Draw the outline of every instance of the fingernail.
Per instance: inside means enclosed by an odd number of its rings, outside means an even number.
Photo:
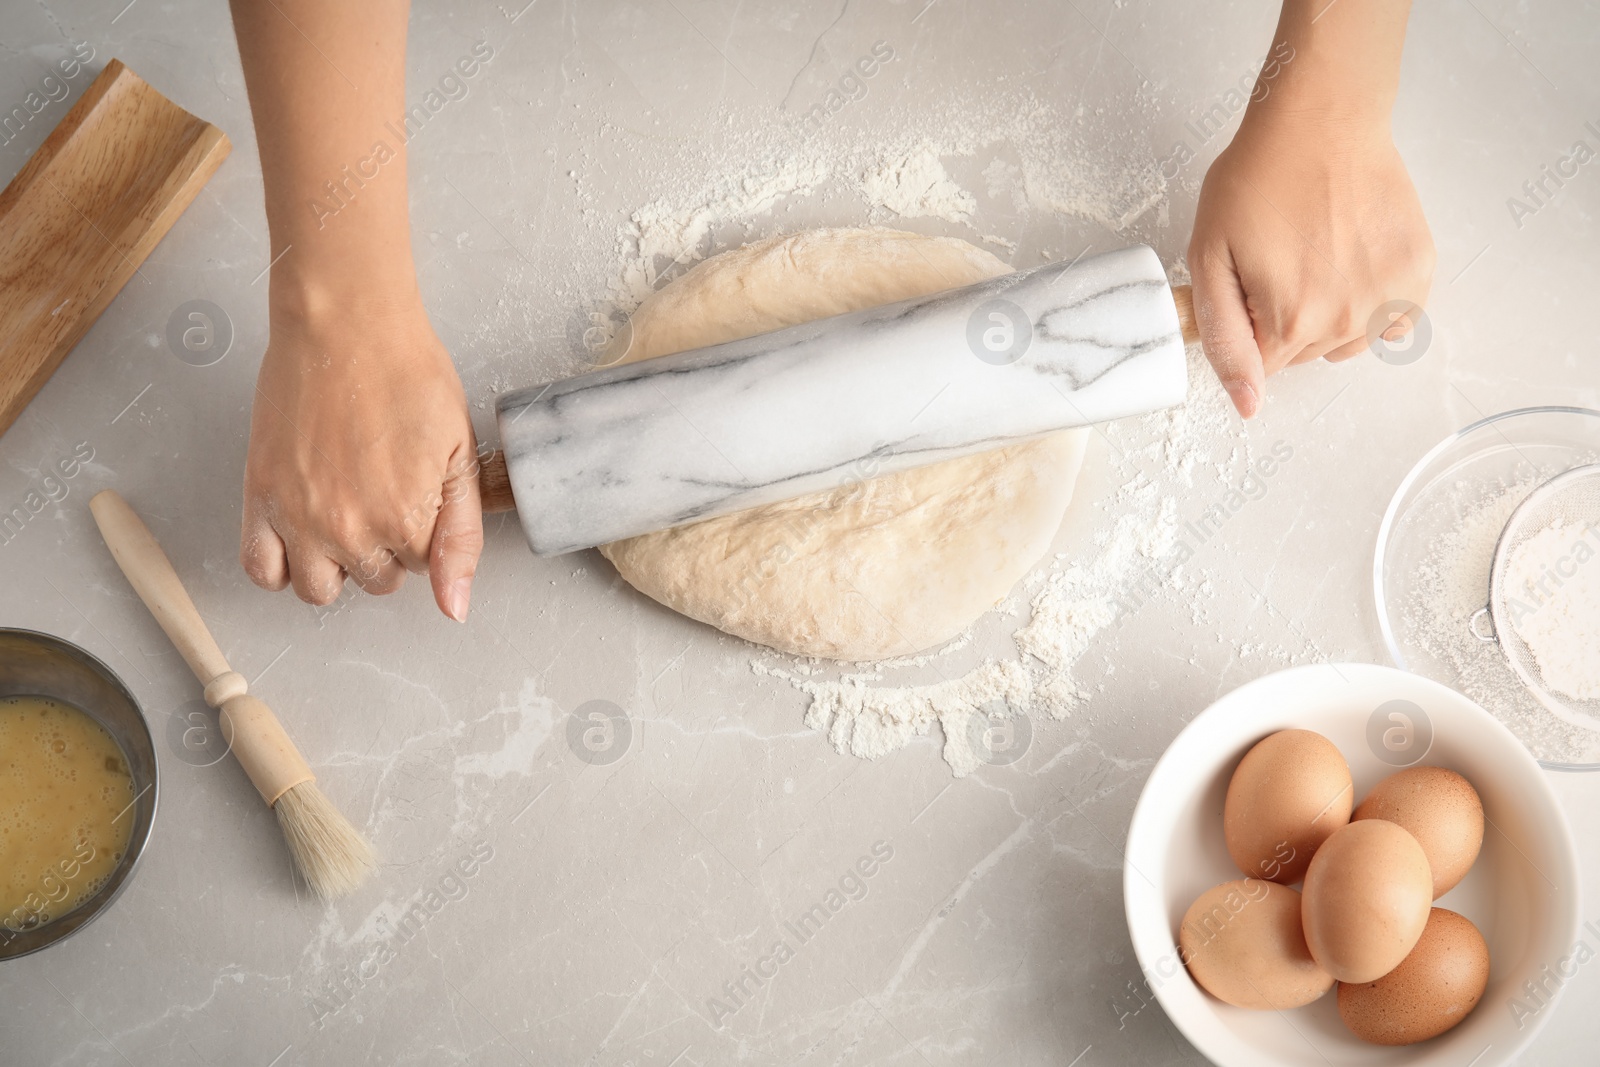
[[[1225,388],[1242,418],[1248,419],[1254,416],[1259,406],[1259,396],[1249,382],[1239,381],[1225,383]]]
[[[455,579],[450,583],[447,593],[447,612],[451,618],[460,623],[465,623],[468,612],[472,579],[468,577]]]

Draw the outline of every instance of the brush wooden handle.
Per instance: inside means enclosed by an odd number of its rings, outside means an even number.
[[[111,553],[126,577],[203,686],[232,671],[225,657],[211,635],[161,547],[141,519],[115,490],[104,490],[90,499],[90,510]]]
[[[314,779],[311,769],[266,704],[247,695],[247,681],[232,669],[205,624],[163,550],[142,520],[115,490],[104,490],[90,499],[89,506],[103,538],[123,573],[203,686],[208,704],[221,709],[225,735],[234,754],[269,806],[291,787]]]
[[[314,781],[314,774],[270,707],[258,698],[242,692],[226,699],[220,707],[223,736],[239,763],[268,805],[273,807],[282,795],[294,786]]]

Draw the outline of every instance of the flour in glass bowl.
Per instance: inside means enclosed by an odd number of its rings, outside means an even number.
[[[1525,539],[1511,555],[1506,583],[1507,610],[1512,626],[1531,652],[1545,686],[1563,696],[1584,701],[1600,700],[1600,524],[1556,523]]]
[[[1417,567],[1411,600],[1401,606],[1412,641],[1451,675],[1450,684],[1496,716],[1518,737],[1535,757],[1551,763],[1576,765],[1600,763],[1600,722],[1591,730],[1560,717],[1540,703],[1516,674],[1497,641],[1480,639],[1473,631],[1473,615],[1488,604],[1491,563],[1501,534],[1517,506],[1548,476],[1490,487],[1468,502],[1454,530],[1437,540]],[[1565,639],[1552,637],[1544,654],[1553,663],[1567,654]]]

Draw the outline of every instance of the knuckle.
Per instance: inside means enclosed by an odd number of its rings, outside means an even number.
[[[1258,332],[1258,347],[1264,360],[1269,361],[1288,349],[1298,347],[1295,343],[1295,335],[1291,324],[1279,322],[1268,324]]]
[[[481,520],[477,520],[475,515],[466,520],[447,527],[441,527],[439,540],[446,542],[452,549],[463,547],[482,547],[484,536]]]
[[[379,578],[394,557],[394,553],[386,548],[379,548],[355,557],[347,571],[353,578],[362,583],[369,583]]]
[[[1345,310],[1322,307],[1312,307],[1299,302],[1286,310],[1280,328],[1281,343],[1294,354],[1321,338],[1331,325],[1336,323]]]
[[[378,572],[369,577],[355,579],[362,590],[368,594],[382,596],[395,592],[403,584],[406,572],[400,567],[390,567]]]
[[[1361,315],[1354,305],[1347,304],[1337,312],[1334,322],[1334,340],[1342,344],[1358,334],[1366,334],[1368,316]]]
[[[362,544],[367,540],[363,523],[351,516],[339,514],[330,519],[327,530],[328,539],[335,545],[344,550],[366,551]]]
[[[297,585],[295,589],[296,595],[304,602],[311,605],[321,607],[330,603],[338,596],[340,583],[320,583],[314,583]]]
[[[1432,238],[1409,245],[1410,252],[1409,259],[1414,276],[1425,282],[1431,282],[1437,263],[1437,250]]]
[[[415,506],[407,509],[397,509],[386,517],[384,527],[391,543],[408,543],[420,537],[425,541],[436,522],[441,500],[436,492],[419,499]]]
[[[247,577],[258,587],[272,591],[276,591],[284,587],[285,582],[280,568],[274,566],[271,561],[262,554],[256,545],[248,543],[241,547],[239,562]]]

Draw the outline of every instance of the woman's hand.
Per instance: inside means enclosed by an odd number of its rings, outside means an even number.
[[[393,116],[403,114],[408,0],[339,4],[313,0],[232,0],[231,5],[257,136],[270,240],[270,337],[253,400],[240,560],[254,583],[273,591],[291,583],[302,600],[323,605],[336,598],[346,575],[370,593],[387,593],[401,586],[406,570],[429,572],[435,599],[447,616],[464,621],[482,539],[474,436],[460,381],[422,306],[409,242],[406,145],[394,132]]]
[[[429,572],[436,602],[449,617],[464,622],[482,540],[475,440],[461,385],[449,355],[431,327],[419,300],[411,294],[391,305],[374,305],[365,289],[351,302],[327,298],[286,309],[274,300],[270,339],[257,381],[246,470],[241,562],[254,583],[273,591],[291,583],[300,599],[320,606],[335,599],[347,575],[367,592],[381,594],[400,588],[406,571]]]
[[[1289,365],[1321,358],[1340,361],[1368,350],[1370,328],[1393,339],[1410,325],[1416,311],[1372,324],[1381,307],[1397,301],[1419,309],[1427,299],[1435,261],[1434,245],[1415,189],[1386,129],[1310,130],[1285,115],[1247,122],[1209,170],[1202,189],[1189,255],[1198,323],[1206,354],[1242,416],[1252,417],[1265,394],[1265,378]]]
[[[1265,397],[1265,378],[1291,364],[1322,358],[1339,361],[1361,353],[1379,334],[1394,342],[1410,328],[1428,295],[1435,263],[1434,245],[1414,186],[1392,140],[1389,125],[1409,4],[1394,0],[1350,0],[1335,7],[1322,0],[1285,0],[1271,67],[1257,85],[1239,132],[1210,168],[1202,187],[1188,256],[1200,335],[1208,358],[1242,416],[1252,417]]]

